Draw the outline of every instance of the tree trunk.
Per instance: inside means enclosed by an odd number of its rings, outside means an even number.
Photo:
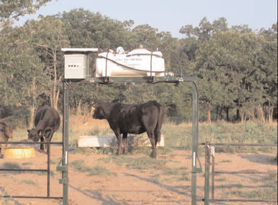
[[[260,121],[265,122],[265,118],[263,108],[259,105],[257,108],[259,120],[262,120]]]
[[[226,107],[226,119],[228,123],[230,121],[229,116],[229,107]]]
[[[59,92],[60,92],[58,88],[58,83],[59,85],[57,77],[57,55],[56,50],[53,50],[53,79],[53,85],[52,92],[50,97],[51,105],[53,108],[57,110],[58,108],[58,104]]]
[[[240,113],[239,109],[237,109],[236,118],[238,121],[240,118]]]
[[[242,111],[241,110],[240,115],[241,121],[242,123],[246,121],[246,116],[244,112]]]
[[[82,100],[79,100],[77,106],[76,115],[78,116],[82,115],[81,110]]]
[[[207,114],[207,121],[210,125],[211,123],[211,111],[212,110],[208,109]]]
[[[269,123],[272,123],[273,121],[273,117],[274,107],[269,105],[268,110],[268,119]]]
[[[33,127],[34,125],[34,117],[35,109],[34,105],[32,105],[29,107],[30,115],[29,124],[27,129],[29,129]]]
[[[34,75],[32,78],[32,80],[30,92],[32,97],[32,101],[30,107],[29,105],[30,116],[29,123],[26,123],[27,129],[29,129],[33,127],[34,125],[34,117],[35,113],[36,97],[35,95],[36,91],[36,79]]]

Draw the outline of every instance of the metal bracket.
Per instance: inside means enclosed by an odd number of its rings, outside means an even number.
[[[194,168],[192,171],[192,173],[202,173],[202,168]]]
[[[62,184],[68,184],[68,178],[61,178],[63,179],[59,179],[59,183]]]
[[[56,171],[66,172],[68,170],[67,166],[57,166],[56,169]]]

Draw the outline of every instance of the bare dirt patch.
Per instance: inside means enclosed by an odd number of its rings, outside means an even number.
[[[69,153],[69,205],[113,204],[191,204],[191,151],[177,150],[164,155],[159,152],[157,159],[158,163],[147,169],[139,168],[129,160],[144,158],[148,158],[148,156],[142,154],[121,156],[107,155],[95,153],[87,149],[87,152]],[[25,172],[18,173],[6,172],[1,172],[0,177],[1,183],[0,187],[1,191],[1,195],[17,195],[46,196],[47,192],[46,187],[47,182],[46,178],[46,174]],[[277,165],[274,159],[276,153],[246,154],[232,154],[216,153],[216,170],[250,170],[276,172],[277,175]],[[220,198],[226,197],[237,198],[230,194],[246,185],[253,189],[265,186],[262,176],[232,175],[223,175],[221,176],[216,176],[216,186],[221,189],[216,190],[215,197]],[[62,151],[60,146],[53,146],[51,149],[51,165],[50,196],[55,197],[62,196],[62,185],[57,182],[61,177],[61,173],[56,171],[56,167],[60,160]],[[36,152],[36,157],[27,159],[0,159],[0,165],[2,168],[5,163],[16,163],[22,168],[27,168],[46,169],[46,154],[42,153]],[[3,204],[24,204],[29,205],[42,204],[53,205],[61,204],[62,200],[44,199],[26,199],[16,198],[2,199]],[[198,180],[197,189],[198,197],[203,197],[204,178],[203,173],[198,175],[197,180]],[[88,167],[87,171],[83,169],[79,170],[70,163],[75,162],[83,162],[83,167]],[[92,174],[90,171],[97,167],[102,168],[105,173]],[[120,163],[116,161],[122,158],[127,160]],[[201,157],[201,162],[204,163],[204,157]],[[203,202],[198,202],[198,204],[203,204]],[[253,204],[251,203],[241,203],[244,204]]]

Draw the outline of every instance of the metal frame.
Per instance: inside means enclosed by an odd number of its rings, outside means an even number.
[[[197,77],[135,77],[128,78],[114,77],[104,77],[100,78],[92,78],[81,81],[98,84],[127,83],[129,82],[134,83],[148,83],[152,84],[161,83],[172,83],[177,84],[183,82],[192,82],[193,86],[192,94],[193,98],[193,115],[192,138],[192,200],[192,205],[196,205],[196,174],[202,171],[202,168],[197,168],[198,150],[198,111],[199,107],[198,102],[198,94]],[[62,160],[55,169],[62,172],[62,179],[59,180],[59,183],[63,185],[63,197],[50,197],[50,193],[49,189],[50,183],[49,184],[50,168],[50,148],[48,153],[48,168],[44,170],[45,169],[18,169],[14,170],[8,169],[0,169],[0,171],[39,171],[48,172],[47,177],[47,196],[4,196],[2,197],[25,198],[55,199],[63,199],[63,204],[66,205],[68,204],[68,156],[69,122],[69,87],[68,85],[71,80],[64,80],[63,85],[63,137],[62,142],[0,142],[0,144],[57,144],[62,145]]]
[[[1,197],[8,198],[31,198],[50,199],[63,199],[63,197],[51,197],[50,194],[50,155],[51,145],[55,144],[57,145],[61,145],[64,143],[62,142],[0,142],[0,144],[27,144],[31,145],[42,144],[49,144],[49,148],[47,152],[47,168],[45,169],[0,169],[0,173],[1,171],[18,172],[23,172],[21,171],[28,172],[46,172],[47,174],[47,191],[46,196],[26,196],[8,195],[4,195]]]
[[[166,77],[128,77],[130,78],[124,77],[110,77],[90,78],[81,81],[84,82],[99,84],[129,83],[148,83],[152,84],[161,83],[172,83],[177,84],[183,82],[192,82],[193,86],[193,115],[192,138],[192,204],[195,205],[196,203],[196,174],[202,171],[202,168],[197,168],[198,150],[198,115],[199,117],[198,111],[199,107],[198,102],[198,94],[197,77],[175,77],[170,76]],[[69,99],[68,100],[69,95],[69,91],[68,84],[72,80],[64,80],[64,107],[63,130],[63,136],[64,144],[63,153],[63,157],[61,169],[63,177],[61,183],[63,183],[63,204],[66,205],[68,201],[68,144],[68,140],[69,118],[68,120],[69,115],[68,111],[69,109],[68,105]]]
[[[214,175],[215,173],[220,174],[262,174],[272,173],[270,172],[249,171],[215,171],[214,162],[215,155],[214,151],[211,151],[212,147],[214,147],[213,150],[215,150],[215,146],[272,146],[276,146],[277,148],[277,144],[254,144],[234,143],[213,143],[208,142],[204,143],[200,143],[199,145],[205,145],[205,187],[204,189],[205,193],[205,197],[203,200],[205,203],[205,205],[208,205],[210,201],[215,202],[225,202],[223,201],[230,202],[265,202],[269,203],[274,202],[278,202],[273,200],[253,199],[215,199],[214,196]],[[210,158],[212,155],[212,159],[211,188],[209,183],[210,179],[210,167],[211,163],[210,162]],[[210,187],[211,189],[211,200],[209,197],[210,191]]]

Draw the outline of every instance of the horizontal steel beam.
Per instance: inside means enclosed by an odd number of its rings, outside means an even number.
[[[100,84],[120,83],[128,83],[126,82],[135,83],[149,83],[153,84],[158,83],[171,83],[190,82],[195,82],[197,81],[197,77],[181,77],[168,76],[164,77],[121,77],[103,77],[93,78],[89,78],[81,82],[86,82]]]

